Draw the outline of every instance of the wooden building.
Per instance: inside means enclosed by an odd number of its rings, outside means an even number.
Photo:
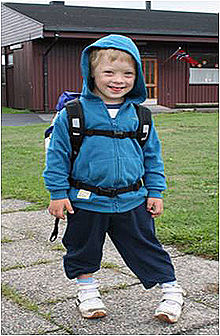
[[[3,105],[15,108],[46,112],[54,110],[57,98],[64,90],[80,92],[82,83],[80,72],[80,58],[82,49],[96,39],[111,33],[122,34],[132,38],[140,50],[148,93],[148,103],[174,107],[179,103],[218,103],[218,14],[199,13],[151,10],[150,1],[146,1],[146,9],[124,9],[71,6],[66,6],[63,1],[52,1],[48,4],[2,3],[2,101]],[[179,47],[200,63],[195,67],[184,61],[178,61],[175,56],[170,57]]]

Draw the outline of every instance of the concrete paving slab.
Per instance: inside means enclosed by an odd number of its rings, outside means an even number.
[[[2,217],[2,224],[4,228],[10,229],[14,232],[18,232],[32,238],[33,240],[40,241],[50,249],[53,249],[56,244],[61,244],[62,239],[66,226],[66,221],[60,221],[59,226],[59,234],[56,242],[52,244],[48,242],[49,237],[53,229],[54,219],[52,216],[50,216],[46,210],[41,211],[22,212],[3,214]],[[127,267],[116,249],[107,235],[105,244],[103,252],[103,261],[112,263],[124,268],[131,276],[133,274]],[[176,249],[168,246],[168,250],[171,255],[175,257],[183,254]],[[13,233],[10,235],[13,236]]]
[[[44,244],[38,243],[33,240],[21,240],[19,241],[15,241],[11,243],[4,244],[4,248],[2,250],[1,255],[2,263],[2,267],[14,267],[19,265],[28,266],[36,263],[40,263],[43,261],[54,260],[59,252],[57,250],[56,252],[52,251]]]
[[[1,325],[1,335],[35,335],[44,334],[48,331],[57,330],[57,326],[49,322],[43,318],[30,311],[24,309],[19,306],[11,301],[2,298],[2,312],[1,316],[2,320]]]
[[[28,206],[33,204],[33,203],[22,200],[12,199],[5,199],[1,201],[1,209],[2,213],[10,211],[18,211],[22,209],[24,209]]]
[[[25,230],[30,230],[30,229],[34,232],[39,235],[43,229],[43,236],[41,233],[40,237],[44,240],[47,239],[53,228],[54,217],[48,214],[47,210],[25,212],[21,211],[17,213],[10,213],[2,215],[2,225],[6,227],[14,230],[18,230],[23,232]],[[173,257],[179,256],[184,254],[174,247],[172,246],[167,246],[166,249]],[[66,226],[66,221],[61,220],[59,224],[59,235],[57,241],[61,241],[62,236]],[[107,238],[110,242],[110,240],[107,234]],[[112,250],[116,251],[112,244],[113,249]]]
[[[174,259],[173,260],[174,265],[176,270],[176,276],[178,280],[186,291],[188,297],[193,298],[201,302],[208,304],[217,308],[218,306],[218,286],[219,282],[218,275],[219,275],[218,268],[218,261],[213,260],[209,260],[189,255],[185,255],[185,256]]]
[[[15,269],[4,272],[2,272],[2,281],[3,283],[15,288],[20,293],[37,303],[42,303],[60,300],[65,300],[69,298],[76,297],[77,289],[74,280],[69,280],[66,276],[63,269],[62,258],[59,261],[49,264],[38,265],[21,269]],[[95,277],[100,283],[100,289],[103,290],[110,289],[116,286],[123,284],[131,285],[137,283],[136,279],[123,274],[114,269],[106,269],[104,268],[96,273]]]
[[[37,211],[24,212],[22,211],[14,213],[2,214],[2,226],[12,230],[22,233],[27,233],[32,236],[32,238],[36,239],[37,241],[48,242],[49,236],[50,236],[54,226],[54,217],[48,214],[47,210]],[[66,226],[66,222],[61,220],[59,224],[59,233],[58,240],[61,240],[64,231]]]
[[[103,295],[103,299],[108,309],[108,316],[102,319],[98,320],[89,321],[82,318],[77,310],[73,298],[65,302],[61,302],[49,307],[45,306],[41,308],[46,312],[48,308],[51,311],[52,317],[56,322],[72,330],[72,334],[83,335],[91,334],[120,335],[124,334],[131,335],[137,335],[141,334],[148,335],[165,335],[180,334],[184,331],[206,327],[207,321],[213,324],[217,324],[218,316],[218,312],[214,309],[190,300],[186,298],[184,312],[178,324],[170,325],[163,323],[152,318],[156,306],[161,296],[160,289],[156,288],[147,291],[140,285],[136,285],[126,289],[115,290]]]
[[[12,241],[25,239],[25,235],[23,232],[23,234],[17,231],[14,231],[10,229],[6,228],[2,226],[1,227],[1,242],[3,243],[7,243],[8,241]]]
[[[183,330],[182,335],[215,335],[219,335],[219,325],[217,324],[213,324],[215,325],[211,325],[201,328],[195,328],[195,329],[184,332]]]
[[[6,237],[16,237],[13,242],[4,243],[2,249],[3,265],[12,267],[19,263],[27,266],[26,268],[9,270],[2,273],[2,282],[17,289],[19,293],[40,304],[42,311],[47,312],[51,310],[55,323],[59,323],[65,327],[71,329],[71,334],[116,334],[143,334],[147,335],[180,334],[202,334],[207,330],[215,333],[218,328],[218,262],[183,254],[173,247],[165,247],[170,254],[175,265],[177,277],[185,290],[187,295],[185,299],[186,303],[184,314],[179,323],[173,326],[162,324],[152,319],[153,312],[160,298],[160,289],[156,288],[146,291],[135,276],[127,267],[108,237],[104,245],[103,268],[96,274],[96,278],[100,281],[103,292],[103,296],[110,313],[105,319],[93,321],[86,321],[81,318],[75,308],[74,299],[76,295],[76,287],[65,276],[62,264],[62,257],[65,252],[60,250],[62,237],[66,224],[65,220],[60,222],[60,232],[57,241],[52,244],[47,241],[53,227],[53,218],[46,211],[26,212],[22,211],[2,215],[3,232]],[[60,329],[60,326],[47,331],[47,334],[67,334]],[[49,264],[39,264],[43,259],[50,260]],[[12,310],[12,324],[17,325],[16,316],[13,321],[13,308]],[[128,289],[119,286],[124,283],[128,283]],[[5,305],[4,310],[11,311]],[[27,334],[31,334],[33,330],[29,330]],[[117,289],[118,285],[121,289]]]

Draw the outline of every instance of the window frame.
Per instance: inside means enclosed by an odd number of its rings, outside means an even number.
[[[219,83],[219,69],[217,68],[195,68],[191,67],[193,68],[189,68],[189,85],[218,85]],[[198,75],[199,72],[201,76],[201,81]],[[214,73],[214,80],[212,80],[213,74]],[[218,75],[215,76],[215,73],[216,74]],[[215,78],[216,76],[217,78],[216,80]]]

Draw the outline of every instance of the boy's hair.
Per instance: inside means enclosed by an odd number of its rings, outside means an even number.
[[[89,57],[90,65],[90,73],[94,73],[93,72],[97,66],[102,56],[106,55],[110,61],[111,62],[113,62],[119,58],[122,60],[129,61],[127,62],[133,61],[136,65],[136,63],[133,57],[128,52],[116,49],[111,48],[105,49],[98,48],[94,48],[91,52]]]

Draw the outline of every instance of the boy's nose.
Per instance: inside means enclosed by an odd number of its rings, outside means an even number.
[[[120,83],[123,82],[123,78],[121,74],[116,74],[114,77],[113,81],[116,83]]]

